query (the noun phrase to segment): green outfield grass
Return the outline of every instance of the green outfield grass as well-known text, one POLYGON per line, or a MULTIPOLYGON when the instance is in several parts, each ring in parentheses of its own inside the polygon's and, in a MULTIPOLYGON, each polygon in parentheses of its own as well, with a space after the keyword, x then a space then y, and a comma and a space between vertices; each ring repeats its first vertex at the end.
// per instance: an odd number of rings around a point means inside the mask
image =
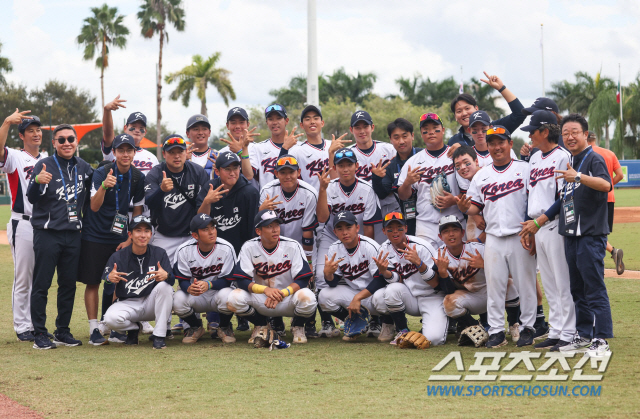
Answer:
MULTIPOLYGON (((635 354, 639 341, 636 330, 637 305, 640 300, 640 280, 607 279, 613 310, 615 338, 610 341, 614 355, 601 382, 568 381, 563 383, 535 382, 525 383, 533 385, 601 385, 600 397, 430 397, 426 390, 433 385, 516 385, 524 383, 453 381, 437 383, 427 381, 432 368, 450 352, 460 350, 467 372, 474 359, 474 353, 487 351, 456 347, 453 343, 423 351, 397 349, 364 337, 360 343, 347 343, 340 340, 315 340, 306 345, 278 351, 256 350, 246 343, 250 333, 237 333, 238 344, 225 346, 206 337, 193 346, 183 346, 178 338, 169 342, 165 351, 153 351, 145 336, 137 348, 114 344, 98 348, 88 345, 88 325, 85 317, 82 286, 78 288, 71 331, 85 343, 81 347, 39 351, 31 349, 31 345, 17 342, 12 328, 11 301, 12 262, 8 246, 0 246, 0 341, 3 349, 0 359, 0 392, 48 417, 320 417, 525 417, 631 417, 640 414, 640 367, 635 354)), ((50 290, 48 326, 53 328, 56 286, 50 290)), ((456 373, 452 363, 438 374, 456 373)), ((417 320, 412 317, 410 325, 416 331, 419 327, 417 320)), ((500 349, 509 353, 516 349, 510 344, 500 349)), ((512 373, 528 373, 523 367, 517 367, 512 373)), ((539 368, 543 362, 535 360, 534 365, 539 368)), ((501 364, 504 368, 509 361, 503 359, 501 364)), ((589 367, 584 374, 594 374, 589 367)))
POLYGON ((618 207, 640 207, 640 188, 615 188, 615 197, 616 201, 615 206, 618 207))

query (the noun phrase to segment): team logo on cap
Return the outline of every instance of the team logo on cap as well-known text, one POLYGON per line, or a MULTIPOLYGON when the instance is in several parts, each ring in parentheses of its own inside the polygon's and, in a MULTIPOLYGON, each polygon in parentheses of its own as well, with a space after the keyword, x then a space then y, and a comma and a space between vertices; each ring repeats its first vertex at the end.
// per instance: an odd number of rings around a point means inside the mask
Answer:
POLYGON ((135 118, 142 118, 142 114, 138 112, 134 114, 135 118))
POLYGON ((356 114, 356 118, 358 118, 362 116, 363 112, 357 112, 356 114))
POLYGON ((483 116, 478 112, 473 114, 473 118, 476 119, 480 118, 483 116))
POLYGON ((236 108, 238 107, 232 109, 233 114, 234 113, 238 113, 240 108, 236 108))
POLYGON ((340 219, 344 218, 348 215, 344 212, 339 212, 341 213, 337 214, 337 218, 340 219))
POLYGON ((203 213, 204 214, 202 214, 199 216, 203 221, 207 219, 207 215, 203 213))
POLYGON ((196 117, 196 120, 201 121, 205 119, 202 117, 196 117))
POLYGON ((225 154, 225 158, 230 159, 233 157, 234 153, 228 152, 225 154))

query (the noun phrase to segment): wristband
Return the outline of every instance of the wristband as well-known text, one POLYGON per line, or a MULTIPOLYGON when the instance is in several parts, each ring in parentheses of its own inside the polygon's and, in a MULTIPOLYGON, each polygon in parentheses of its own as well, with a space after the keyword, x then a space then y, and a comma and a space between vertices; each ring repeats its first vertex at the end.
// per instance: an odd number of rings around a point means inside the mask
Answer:
POLYGON ((247 154, 246 156, 244 155, 239 156, 244 160, 245 159, 249 159, 249 157, 247 154))
POLYGON ((501 93, 506 89, 506 85, 502 84, 504 85, 497 91, 500 93, 501 93))
POLYGON ((305 245, 309 246, 313 246, 314 242, 314 238, 312 237, 310 238, 302 237, 302 244, 305 245))
POLYGON ((261 285, 254 283, 252 287, 252 292, 258 294, 264 294, 265 289, 266 291, 267 286, 261 285))
POLYGON ((478 237, 477 240, 479 243, 484 244, 482 240, 481 241, 480 237, 478 237))
POLYGON ((109 189, 105 186, 104 181, 103 180, 101 187, 105 190, 109 189))
POLYGON ((286 297, 290 296, 293 292, 293 288, 290 286, 289 286, 284 289, 281 290, 282 293, 284 293, 286 292, 285 298, 286 297))
POLYGON ((234 154, 238 154, 236 155, 241 156, 242 150, 242 149, 238 152, 234 154))
POLYGON ((420 270, 420 269, 424 264, 422 260, 421 261, 421 262, 419 266, 417 267, 418 269, 419 272, 420 270))
POLYGON ((210 290, 212 286, 212 282, 211 281, 207 281, 208 289, 209 290, 210 290))
POLYGON ((36 175, 35 178, 35 182, 39 184, 38 179, 38 175, 36 175))
POLYGON ((537 221, 536 219, 533 219, 534 224, 536 225, 539 230, 541 227, 537 221))

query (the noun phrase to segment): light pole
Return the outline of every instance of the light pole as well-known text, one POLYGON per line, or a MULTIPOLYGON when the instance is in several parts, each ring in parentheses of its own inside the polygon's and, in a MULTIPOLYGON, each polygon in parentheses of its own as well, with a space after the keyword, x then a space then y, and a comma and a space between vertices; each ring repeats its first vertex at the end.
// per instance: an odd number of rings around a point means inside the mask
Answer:
POLYGON ((52 118, 52 111, 53 99, 48 99, 47 102, 48 107, 49 105, 50 115, 50 131, 49 129, 50 135, 50 147, 51 148, 47 147, 51 151, 50 155, 54 154, 53 153, 53 137, 52 118))

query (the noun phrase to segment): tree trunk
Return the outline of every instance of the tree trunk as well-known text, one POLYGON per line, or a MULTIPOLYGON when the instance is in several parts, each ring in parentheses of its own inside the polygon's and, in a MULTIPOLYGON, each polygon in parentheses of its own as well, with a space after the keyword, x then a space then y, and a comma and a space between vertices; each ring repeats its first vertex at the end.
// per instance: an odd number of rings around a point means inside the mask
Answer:
POLYGON ((161 91, 162 87, 161 83, 162 79, 161 73, 162 69, 162 58, 164 38, 164 31, 162 27, 159 33, 160 37, 159 54, 158 70, 157 81, 157 136, 156 140, 157 148, 157 152, 156 152, 158 160, 160 160, 162 155, 161 120, 162 117, 161 112, 161 91))
POLYGON ((207 117, 208 118, 206 102, 206 99, 202 99, 204 100, 201 100, 201 114, 207 117))
POLYGON ((106 60, 105 55, 106 57, 106 46, 104 38, 104 34, 103 36, 102 49, 102 59, 101 74, 100 79, 101 77, 101 91, 102 109, 104 110, 105 105, 104 96, 104 69, 106 60))
POLYGON ((605 148, 609 150, 610 150, 610 142, 609 127, 609 123, 605 124, 605 148))

